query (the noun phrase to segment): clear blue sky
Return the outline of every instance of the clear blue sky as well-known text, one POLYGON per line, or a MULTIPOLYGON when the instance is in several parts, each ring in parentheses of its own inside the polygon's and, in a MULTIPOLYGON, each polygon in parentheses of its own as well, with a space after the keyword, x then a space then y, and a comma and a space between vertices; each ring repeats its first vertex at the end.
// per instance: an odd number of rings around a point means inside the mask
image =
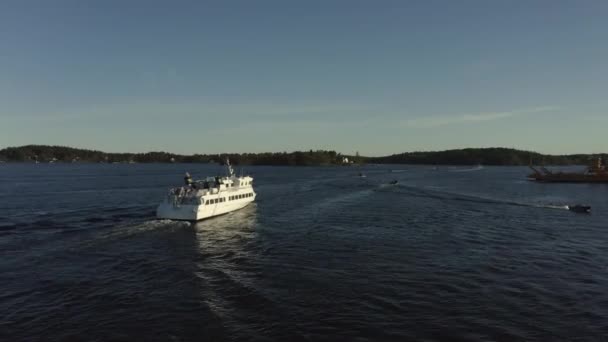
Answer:
POLYGON ((55 0, 6 0, 0 2, 0 147, 30 144, 55 144, 114 151, 139 151, 162 150, 180 153, 287 151, 298 149, 333 149, 345 153, 379 155, 417 150, 497 146, 522 148, 551 153, 608 152, 608 0, 489 1, 403 1, 312 0, 300 1, 257 1, 55 0))

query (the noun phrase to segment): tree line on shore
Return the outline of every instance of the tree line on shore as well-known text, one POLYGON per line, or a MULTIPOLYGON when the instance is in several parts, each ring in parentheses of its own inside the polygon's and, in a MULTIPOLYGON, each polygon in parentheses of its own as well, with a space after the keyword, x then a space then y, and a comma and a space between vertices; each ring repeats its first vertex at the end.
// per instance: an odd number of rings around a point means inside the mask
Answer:
POLYGON ((589 164, 591 160, 603 155, 582 154, 562 155, 548 155, 535 152, 506 148, 467 148, 463 149, 459 149, 431 152, 410 152, 381 157, 367 158, 367 162, 382 164, 418 164, 441 165, 475 165, 480 164, 484 165, 509 166, 520 166, 533 164, 538 165, 584 165, 589 164))
POLYGON ((82 149, 60 146, 34 145, 29 145, 18 147, 10 147, 0 150, 0 161, 13 162, 78 162, 101 163, 212 163, 216 162, 221 163, 228 157, 233 164, 240 165, 334 165, 343 163, 344 156, 334 151, 312 150, 304 152, 298 151, 289 153, 285 152, 273 153, 235 153, 213 154, 201 154, 185 155, 163 152, 131 153, 107 153, 102 151, 82 149))
POLYGON ((470 148, 431 152, 410 152, 379 157, 365 157, 345 155, 333 151, 317 150, 286 152, 245 153, 205 154, 182 155, 164 152, 132 153, 108 153, 100 151, 58 146, 36 145, 28 145, 19 147, 10 147, 0 150, 0 161, 9 162, 75 162, 108 163, 221 163, 227 156, 234 165, 289 165, 298 166, 359 164, 363 163, 384 164, 417 164, 440 165, 526 165, 533 164, 556 165, 576 165, 589 164, 591 159, 602 155, 581 154, 567 155, 546 155, 534 152, 505 148, 470 148))

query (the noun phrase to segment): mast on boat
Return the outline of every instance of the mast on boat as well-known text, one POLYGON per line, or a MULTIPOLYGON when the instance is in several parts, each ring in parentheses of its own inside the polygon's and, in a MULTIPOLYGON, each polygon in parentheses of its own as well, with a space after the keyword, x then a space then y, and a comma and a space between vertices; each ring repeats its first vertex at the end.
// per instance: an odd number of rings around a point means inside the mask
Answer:
POLYGON ((228 156, 226 159, 226 163, 228 171, 228 173, 229 177, 233 177, 234 175, 234 171, 231 164, 230 163, 228 156))

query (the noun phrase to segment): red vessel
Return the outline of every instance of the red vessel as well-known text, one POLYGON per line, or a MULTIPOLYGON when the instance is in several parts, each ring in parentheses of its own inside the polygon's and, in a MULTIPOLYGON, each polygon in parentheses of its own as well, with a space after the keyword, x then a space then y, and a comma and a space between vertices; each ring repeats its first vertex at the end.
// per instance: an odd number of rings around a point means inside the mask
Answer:
POLYGON ((543 167, 536 168, 531 166, 530 167, 534 172, 527 177, 531 180, 542 182, 561 182, 584 183, 608 183, 608 172, 602 162, 602 158, 598 158, 595 164, 588 167, 585 172, 581 173, 571 172, 553 172, 543 167))

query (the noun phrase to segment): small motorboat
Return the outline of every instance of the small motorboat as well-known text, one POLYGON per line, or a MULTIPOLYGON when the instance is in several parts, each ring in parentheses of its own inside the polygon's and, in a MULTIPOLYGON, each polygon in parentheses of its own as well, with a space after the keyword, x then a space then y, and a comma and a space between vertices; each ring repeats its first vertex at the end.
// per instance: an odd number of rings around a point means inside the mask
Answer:
POLYGON ((362 178, 366 178, 366 175, 360 172, 358 175, 358 177, 362 178))
POLYGON ((393 180, 389 182, 390 185, 394 185, 398 184, 398 180, 393 180))
POLYGON ((591 207, 589 206, 580 205, 576 204, 578 205, 568 205, 568 210, 578 213, 590 213, 591 211, 591 207))

